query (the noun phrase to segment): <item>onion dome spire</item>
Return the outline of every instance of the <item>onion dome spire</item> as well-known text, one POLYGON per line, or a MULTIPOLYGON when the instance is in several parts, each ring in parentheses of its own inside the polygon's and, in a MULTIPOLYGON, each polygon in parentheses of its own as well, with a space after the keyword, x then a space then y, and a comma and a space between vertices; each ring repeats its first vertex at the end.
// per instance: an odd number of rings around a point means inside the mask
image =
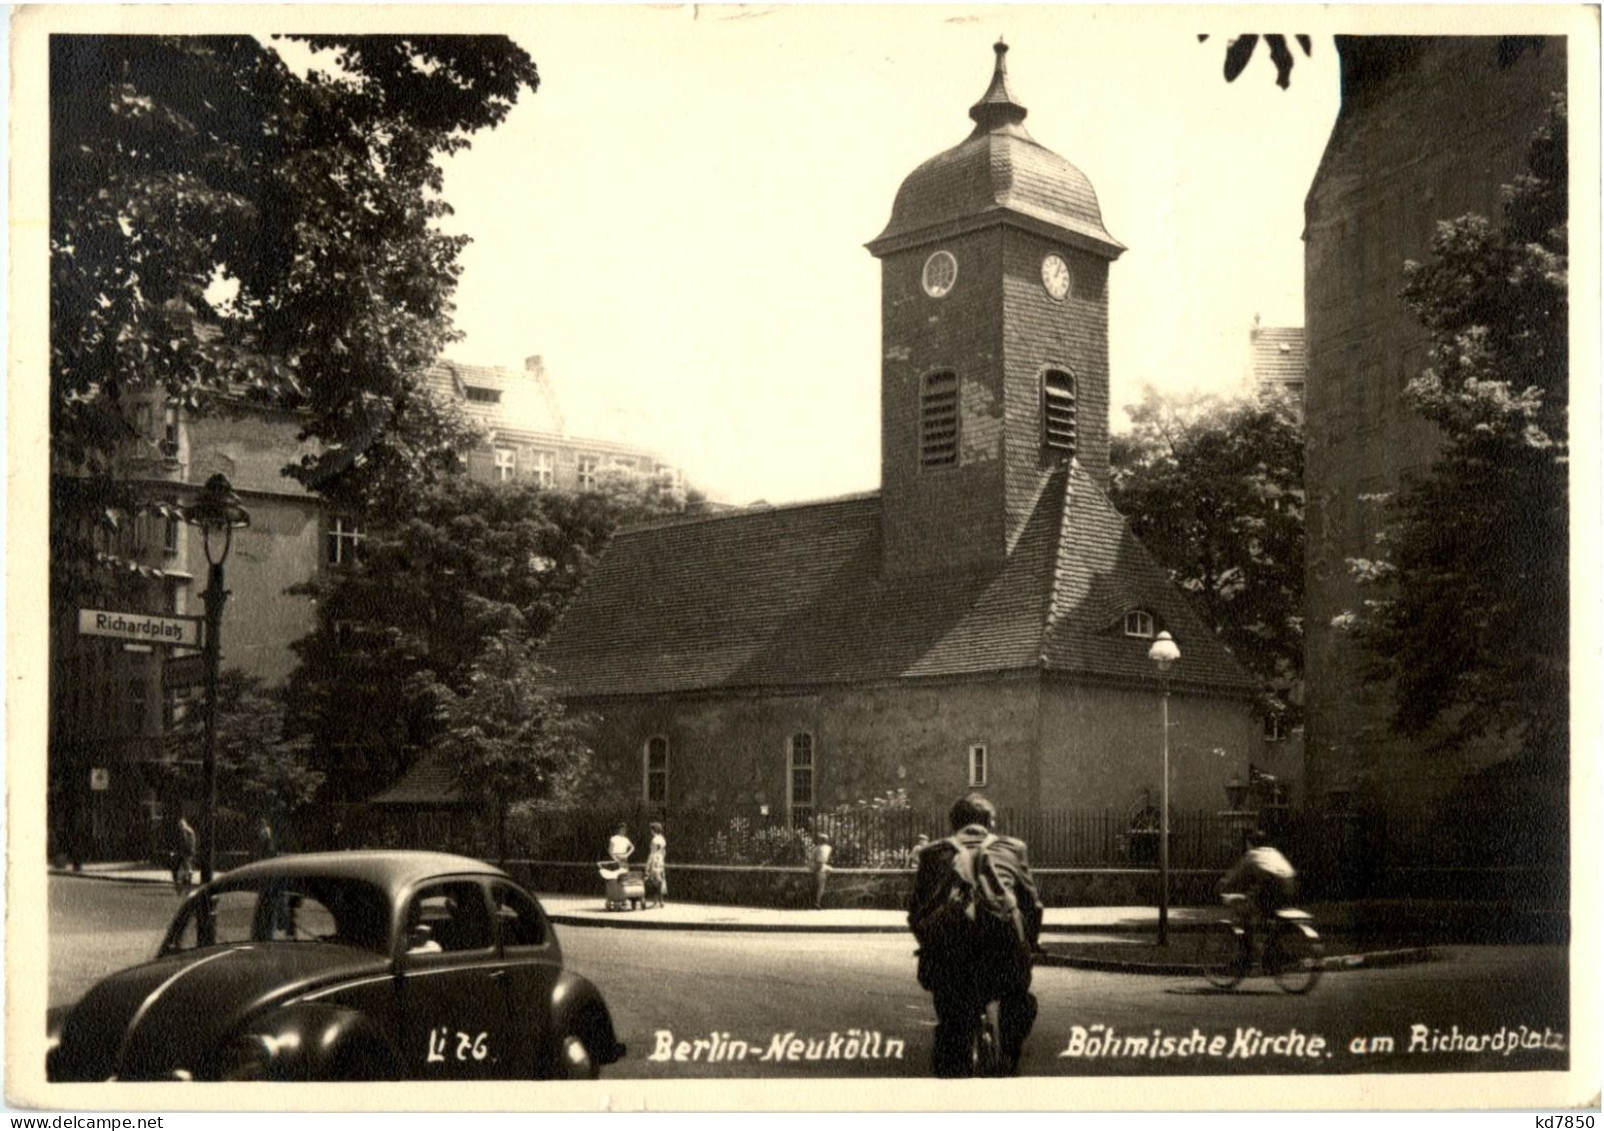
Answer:
POLYGON ((969 115, 977 124, 977 132, 992 132, 1013 127, 1024 133, 1021 123, 1027 114, 1026 108, 1015 99, 1008 87, 1006 64, 1007 45, 1000 37, 994 48, 996 59, 994 71, 989 87, 980 100, 969 111, 969 115))

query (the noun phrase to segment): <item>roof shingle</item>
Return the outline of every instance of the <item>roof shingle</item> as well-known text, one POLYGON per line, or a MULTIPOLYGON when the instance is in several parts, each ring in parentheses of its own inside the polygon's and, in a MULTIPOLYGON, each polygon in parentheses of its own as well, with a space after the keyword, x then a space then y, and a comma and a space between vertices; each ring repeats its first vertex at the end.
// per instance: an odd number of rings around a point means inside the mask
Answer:
POLYGON ((1246 674, 1185 602, 1092 480, 1078 469, 1054 473, 1007 560, 998 569, 886 579, 880 573, 880 496, 874 494, 620 531, 549 640, 543 656, 566 694, 582 697, 844 684, 1042 668, 1071 675, 1151 681, 1145 641, 1124 636, 1119 617, 1129 608, 1147 608, 1176 637, 1184 656, 1175 681, 1236 693, 1252 689, 1246 674))

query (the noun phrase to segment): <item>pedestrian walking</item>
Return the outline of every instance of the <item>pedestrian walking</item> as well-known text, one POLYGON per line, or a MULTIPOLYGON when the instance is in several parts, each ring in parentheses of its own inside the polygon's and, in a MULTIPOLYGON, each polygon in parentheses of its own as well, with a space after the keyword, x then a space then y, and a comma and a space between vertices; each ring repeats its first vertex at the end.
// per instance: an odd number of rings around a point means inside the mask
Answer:
POLYGON ((651 836, 645 870, 644 887, 649 907, 654 899, 655 905, 660 908, 664 907, 667 889, 666 874, 666 838, 663 824, 654 821, 650 823, 651 836))
POLYGON ((172 869, 175 892, 182 894, 188 890, 195 868, 198 845, 196 832, 182 815, 178 818, 174 831, 172 869))
POLYGON ((275 836, 273 828, 267 818, 263 817, 260 821, 255 834, 255 859, 266 859, 275 855, 275 836))
POLYGON ((811 854, 810 865, 815 875, 815 892, 814 905, 816 909, 822 909, 823 900, 831 867, 829 863, 832 851, 830 837, 824 833, 817 833, 815 837, 811 854))

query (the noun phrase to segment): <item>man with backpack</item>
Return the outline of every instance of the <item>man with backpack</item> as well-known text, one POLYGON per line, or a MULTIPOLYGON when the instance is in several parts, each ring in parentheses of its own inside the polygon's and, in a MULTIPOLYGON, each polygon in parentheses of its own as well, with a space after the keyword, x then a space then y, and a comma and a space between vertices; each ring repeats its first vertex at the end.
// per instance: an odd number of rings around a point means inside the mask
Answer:
POLYGON ((934 1074, 940 1078, 971 1074, 971 1047, 980 1018, 991 1000, 999 1002, 999 1037, 1004 1067, 1013 1072, 1036 1017, 1036 999, 1030 994, 1031 958, 1041 928, 1042 908, 1023 841, 992 833, 996 808, 978 792, 960 797, 948 814, 953 835, 920 851, 908 921, 919 943, 918 980, 931 993, 937 1020, 932 1058, 934 1074))

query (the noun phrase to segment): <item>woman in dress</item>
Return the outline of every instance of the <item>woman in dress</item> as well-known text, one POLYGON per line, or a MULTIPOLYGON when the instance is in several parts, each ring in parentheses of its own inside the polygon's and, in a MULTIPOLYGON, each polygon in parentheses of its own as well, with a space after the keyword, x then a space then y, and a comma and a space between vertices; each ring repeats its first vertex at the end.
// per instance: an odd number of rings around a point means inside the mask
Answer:
POLYGON ((666 878, 666 839, 663 825, 659 822, 650 822, 651 837, 645 871, 645 890, 649 907, 654 899, 657 907, 663 907, 667 889, 666 878))

